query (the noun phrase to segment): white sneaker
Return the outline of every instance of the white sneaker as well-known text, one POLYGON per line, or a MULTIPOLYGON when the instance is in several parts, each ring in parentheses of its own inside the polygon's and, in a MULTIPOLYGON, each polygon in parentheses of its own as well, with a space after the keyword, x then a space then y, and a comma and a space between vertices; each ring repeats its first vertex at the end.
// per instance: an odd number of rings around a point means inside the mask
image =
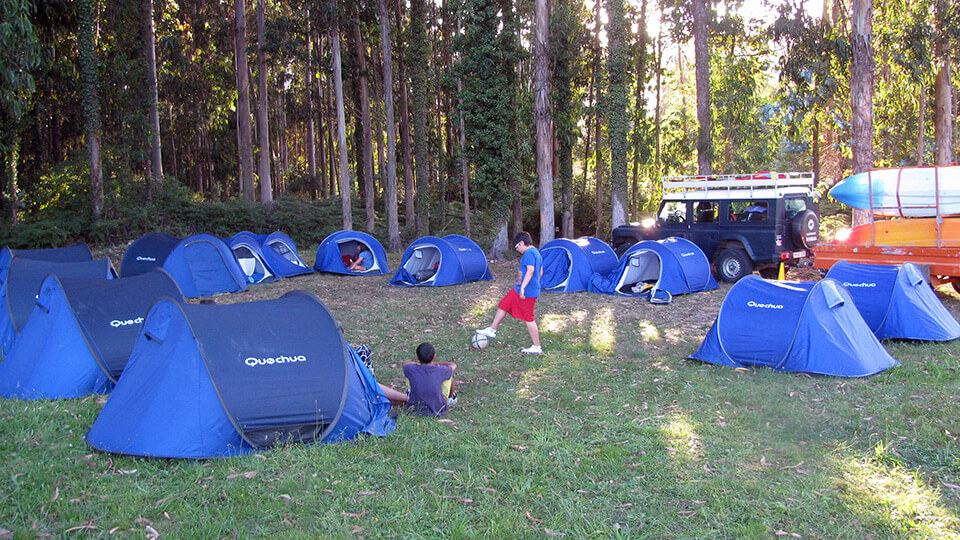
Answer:
POLYGON ((480 334, 489 338, 496 338, 497 334, 496 330, 491 327, 487 327, 482 329, 476 330, 476 334, 480 334))
POLYGON ((530 347, 522 349, 521 351, 522 353, 531 354, 542 354, 542 347, 538 345, 531 345, 530 347))
POLYGON ((455 406, 458 402, 458 397, 456 393, 455 392, 452 396, 448 397, 447 402, 448 407, 450 407, 455 406))

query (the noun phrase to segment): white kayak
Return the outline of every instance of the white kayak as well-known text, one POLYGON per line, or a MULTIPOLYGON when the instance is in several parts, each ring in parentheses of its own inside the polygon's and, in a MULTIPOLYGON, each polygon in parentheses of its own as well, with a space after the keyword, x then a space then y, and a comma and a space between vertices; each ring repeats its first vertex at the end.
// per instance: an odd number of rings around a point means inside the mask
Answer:
POLYGON ((872 170, 866 173, 859 173, 846 178, 834 186, 829 193, 835 200, 852 207, 867 210, 872 210, 874 215, 885 217, 895 216, 904 217, 929 217, 960 214, 960 166, 946 166, 944 167, 909 167, 872 170))

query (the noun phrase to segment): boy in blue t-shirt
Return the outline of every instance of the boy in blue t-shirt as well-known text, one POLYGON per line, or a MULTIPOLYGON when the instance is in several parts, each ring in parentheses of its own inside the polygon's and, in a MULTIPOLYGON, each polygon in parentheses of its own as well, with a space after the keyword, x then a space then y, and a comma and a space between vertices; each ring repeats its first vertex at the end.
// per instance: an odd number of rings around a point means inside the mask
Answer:
POLYGON ((430 342, 424 342, 419 345, 416 350, 418 361, 406 361, 403 365, 404 374, 408 380, 410 388, 406 404, 406 408, 417 414, 427 416, 436 416, 445 415, 449 406, 455 405, 457 401, 454 385, 453 373, 457 366, 454 362, 435 361, 435 348, 430 342))
POLYGON ((538 327, 535 321, 535 306, 541 290, 540 280, 542 276, 542 257, 538 249, 532 245, 532 239, 530 234, 526 232, 520 232, 514 236, 514 247, 521 255, 517 284, 503 298, 500 302, 492 323, 489 327, 478 330, 476 332, 489 338, 495 338, 497 334, 496 329, 508 313, 513 317, 524 321, 532 341, 532 346, 520 350, 524 353, 533 354, 542 354, 542 348, 540 344, 538 327))

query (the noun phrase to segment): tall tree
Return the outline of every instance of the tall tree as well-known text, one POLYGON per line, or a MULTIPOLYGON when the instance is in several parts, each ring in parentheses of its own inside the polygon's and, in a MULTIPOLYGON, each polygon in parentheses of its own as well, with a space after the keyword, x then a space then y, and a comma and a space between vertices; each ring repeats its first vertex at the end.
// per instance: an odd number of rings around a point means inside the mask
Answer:
POLYGON ((266 60, 265 47, 265 33, 264 0, 257 0, 257 59, 258 81, 258 96, 259 104, 257 113, 259 150, 260 150, 258 171, 261 202, 267 203, 272 201, 271 153, 269 122, 269 95, 267 87, 267 81, 269 74, 266 60))
POLYGON ((342 219, 342 227, 346 230, 353 230, 352 217, 351 191, 346 142, 346 133, 340 43, 339 18, 339 9, 337 0, 332 0, 333 19, 330 26, 331 58, 334 76, 333 81, 335 93, 339 155, 340 188, 342 219))
MULTIPOLYGON (((412 140, 410 125, 409 95, 407 83, 405 54, 398 54, 398 91, 400 99, 399 124, 400 133, 404 191, 404 223, 407 228, 414 226, 416 217, 412 140)), ((395 18, 398 35, 398 48, 405 51, 403 35, 409 33, 409 27, 405 33, 402 26, 402 12, 403 0, 397 0, 395 4, 395 18)))
POLYGON ((79 0, 77 6, 79 28, 78 37, 78 46, 80 55, 83 115, 84 119, 84 127, 90 167, 90 176, 91 210, 94 217, 99 218, 103 211, 103 174, 102 170, 100 100, 98 91, 99 81, 98 59, 96 45, 96 25, 95 0, 79 0))
POLYGON ((554 239, 553 153, 552 134, 553 129, 549 98, 550 94, 549 45, 549 9, 548 0, 536 0, 535 9, 534 56, 534 81, 536 136, 536 159, 540 201, 540 244, 544 245, 554 239))
POLYGON ((253 170, 253 153, 250 120, 249 70, 247 56, 246 17, 245 0, 235 0, 235 15, 234 36, 236 61, 237 97, 237 129, 240 170, 240 186, 243 199, 249 202, 254 202, 256 197, 253 170))
POLYGON ((935 16, 937 23, 937 33, 935 49, 938 65, 935 86, 935 135, 937 147, 936 164, 943 166, 954 163, 953 153, 954 119, 951 52, 949 36, 950 31, 957 32, 956 28, 960 21, 960 10, 955 1, 951 2, 947 0, 936 0, 935 16))
POLYGON ((416 236, 422 236, 428 232, 430 216, 429 186, 430 168, 428 150, 429 135, 427 125, 427 90, 428 86, 427 71, 430 54, 426 33, 426 11, 425 0, 411 0, 407 64, 411 69, 411 82, 413 89, 413 137, 416 173, 416 211, 415 220, 416 236))
POLYGON ((360 112, 360 140, 361 144, 359 172, 363 171, 362 176, 365 212, 365 231, 372 234, 375 229, 374 199, 375 195, 373 172, 373 160, 372 123, 369 90, 369 78, 367 69, 366 48, 360 26, 360 16, 359 5, 355 4, 352 26, 354 49, 355 49, 360 112))
POLYGON ((698 168, 698 173, 703 175, 712 174, 713 168, 712 121, 710 101, 710 69, 709 36, 709 16, 707 0, 692 0, 690 5, 693 19, 697 105, 698 134, 697 138, 698 168))
POLYGON ((608 136, 611 154, 611 227, 614 228, 626 222, 625 203, 627 199, 628 146, 627 135, 630 125, 627 109, 627 96, 630 83, 630 76, 628 48, 629 31, 624 10, 623 0, 606 0, 606 8, 609 20, 607 30, 608 46, 607 69, 607 86, 605 110, 608 126, 608 136))
POLYGON ((153 0, 143 0, 143 9, 144 29, 143 34, 145 66, 147 89, 149 123, 150 135, 149 139, 150 147, 150 164, 148 188, 147 193, 150 200, 156 196, 162 184, 163 175, 161 139, 159 116, 159 106, 155 44, 154 9, 153 0))
MULTIPOLYGON (((852 122, 852 170, 854 174, 869 171, 874 165, 873 126, 874 61, 872 37, 873 33, 872 20, 873 5, 871 0, 853 0, 851 32, 852 57, 850 83, 852 122)), ((866 211, 854 209, 852 224, 857 225, 867 222, 866 211)))
POLYGON ((401 248, 399 229, 397 191, 396 156, 396 134, 394 108, 392 54, 391 25, 390 14, 387 4, 387 0, 379 0, 379 11, 381 30, 381 42, 383 61, 383 84, 387 158, 386 169, 385 203, 387 216, 388 244, 387 248, 391 252, 398 252, 401 248))

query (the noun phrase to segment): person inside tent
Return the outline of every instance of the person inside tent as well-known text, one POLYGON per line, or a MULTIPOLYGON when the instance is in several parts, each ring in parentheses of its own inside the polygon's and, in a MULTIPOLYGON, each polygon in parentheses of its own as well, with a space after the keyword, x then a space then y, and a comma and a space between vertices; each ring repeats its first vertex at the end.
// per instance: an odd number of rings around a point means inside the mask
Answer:
POLYGON ((365 272, 373 265, 373 257, 372 253, 366 245, 357 242, 356 249, 356 255, 347 266, 347 269, 354 272, 365 272))
POLYGON ((428 416, 438 416, 446 414, 449 406, 457 404, 457 396, 454 390, 454 381, 453 374, 457 366, 454 362, 440 361, 435 361, 435 348, 430 342, 423 342, 416 349, 417 361, 406 361, 403 365, 404 374, 408 380, 410 389, 406 408, 419 415, 428 416))

